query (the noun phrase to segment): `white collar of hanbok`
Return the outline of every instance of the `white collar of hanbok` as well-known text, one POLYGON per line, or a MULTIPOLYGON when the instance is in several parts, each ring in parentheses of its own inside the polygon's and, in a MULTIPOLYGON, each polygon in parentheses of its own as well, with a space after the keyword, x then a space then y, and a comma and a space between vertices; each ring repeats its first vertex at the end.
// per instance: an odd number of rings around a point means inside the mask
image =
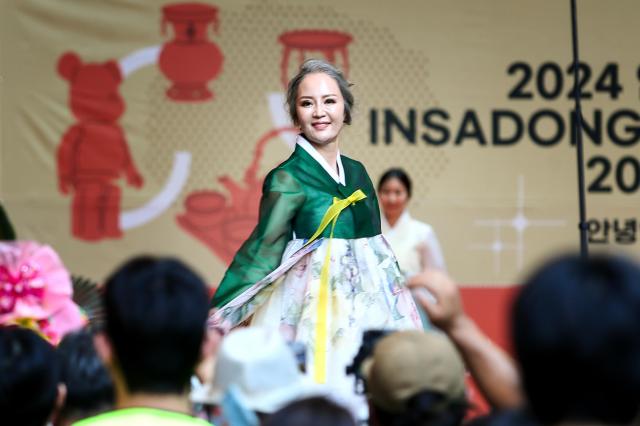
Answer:
POLYGON ((395 229, 399 229, 402 225, 409 222, 412 218, 408 210, 409 209, 405 209, 394 225, 393 227, 388 223, 386 218, 384 214, 381 215, 381 219, 383 223, 386 227, 388 229, 391 231, 395 229))
POLYGON ((330 166, 325 159, 306 139, 302 134, 297 136, 296 143, 315 159, 331 177, 334 180, 338 183, 344 186, 346 185, 344 170, 339 149, 337 153, 337 164, 338 172, 330 166))

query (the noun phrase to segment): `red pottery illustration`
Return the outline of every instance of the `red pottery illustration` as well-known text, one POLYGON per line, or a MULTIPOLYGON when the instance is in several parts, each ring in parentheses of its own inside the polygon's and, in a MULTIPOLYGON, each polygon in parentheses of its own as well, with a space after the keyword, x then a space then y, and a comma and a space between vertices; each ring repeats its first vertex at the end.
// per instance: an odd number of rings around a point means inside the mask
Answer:
POLYGON ((248 237, 258 221, 259 205, 264 177, 258 177, 259 166, 266 144, 271 140, 286 132, 297 132, 296 128, 287 127, 272 130, 263 135, 257 143, 255 148, 253 161, 245 172, 242 184, 237 183, 226 175, 218 178, 219 182, 225 187, 230 196, 226 197, 223 193, 211 190, 194 191, 185 199, 185 206, 186 212, 180 215, 176 219, 179 225, 186 231, 194 236, 210 248, 218 258, 226 264, 230 264, 235 254, 242 244, 248 237))
POLYGON ((183 3, 163 6, 162 34, 166 35, 168 22, 173 26, 174 39, 164 44, 159 59, 159 66, 164 75, 171 80, 173 84, 167 91, 167 96, 176 101, 203 101, 213 98, 213 93, 207 86, 208 82, 218 76, 221 71, 224 57, 219 47, 208 39, 208 29, 211 24, 216 35, 218 31, 218 9, 214 6, 198 3, 183 3))
POLYGON ((347 46, 353 39, 351 35, 343 32, 328 30, 317 30, 297 30, 286 32, 280 35, 278 39, 284 46, 283 55, 281 65, 281 79, 283 87, 287 87, 289 78, 287 72, 291 54, 295 51, 298 55, 298 63, 300 66, 305 59, 305 52, 314 51, 320 51, 325 57, 327 61, 335 64, 336 60, 336 53, 342 56, 342 69, 346 77, 349 71, 349 63, 347 46))

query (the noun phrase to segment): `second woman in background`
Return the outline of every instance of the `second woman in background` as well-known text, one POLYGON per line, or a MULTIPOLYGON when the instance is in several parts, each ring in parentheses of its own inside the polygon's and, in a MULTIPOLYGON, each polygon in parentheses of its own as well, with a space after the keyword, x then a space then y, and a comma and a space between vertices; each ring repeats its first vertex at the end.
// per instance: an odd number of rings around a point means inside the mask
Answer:
MULTIPOLYGON (((409 286, 417 275, 429 269, 436 269, 445 270, 445 262, 441 248, 433 228, 428 224, 415 219, 409 214, 408 204, 412 194, 412 181, 406 172, 399 168, 391 168, 382 175, 378 184, 378 193, 382 212, 381 221, 382 232, 392 248, 398 260, 400 268, 407 279, 409 286)), ((428 320, 424 313, 420 312, 423 323, 427 328, 428 320)))

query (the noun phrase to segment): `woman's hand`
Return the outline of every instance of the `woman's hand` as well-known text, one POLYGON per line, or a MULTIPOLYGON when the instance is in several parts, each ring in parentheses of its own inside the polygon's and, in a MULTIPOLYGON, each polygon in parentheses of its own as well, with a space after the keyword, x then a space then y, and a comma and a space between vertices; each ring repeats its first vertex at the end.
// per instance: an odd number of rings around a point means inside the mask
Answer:
POLYGON ((194 373, 201 383, 209 383, 212 381, 216 357, 223 338, 221 331, 215 328, 206 328, 205 333, 204 340, 202 344, 201 358, 195 369, 194 373))
POLYGON ((438 270, 428 270, 411 278, 408 283, 417 301, 425 310, 432 324, 441 329, 451 340, 456 346, 463 357, 466 365, 486 399, 492 406, 503 409, 519 407, 524 399, 520 383, 520 377, 514 361, 509 355, 491 341, 480 329, 471 318, 466 315, 463 309, 462 300, 458 287, 446 273, 438 270))
POLYGON ((410 278, 407 283, 417 301, 424 309, 429 317, 430 321, 437 327, 448 333, 452 332, 454 328, 461 325, 465 318, 460 293, 457 286, 447 274, 440 270, 432 269, 425 271, 410 278))

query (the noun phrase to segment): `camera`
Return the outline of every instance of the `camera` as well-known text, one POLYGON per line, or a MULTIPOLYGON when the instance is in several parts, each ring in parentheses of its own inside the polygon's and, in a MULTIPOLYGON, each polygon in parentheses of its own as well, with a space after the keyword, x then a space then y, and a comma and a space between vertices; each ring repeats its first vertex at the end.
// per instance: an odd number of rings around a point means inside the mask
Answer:
POLYGON ((393 332, 392 330, 377 329, 365 330, 362 339, 362 343, 351 364, 346 367, 346 375, 355 375, 355 393, 362 394, 366 393, 366 382, 362 374, 362 365, 364 361, 372 355, 376 344, 381 338, 393 332))
POLYGON ((301 342, 297 341, 291 341, 287 343, 290 349, 294 355, 298 368, 302 373, 306 373, 306 360, 307 348, 305 344, 301 342))

